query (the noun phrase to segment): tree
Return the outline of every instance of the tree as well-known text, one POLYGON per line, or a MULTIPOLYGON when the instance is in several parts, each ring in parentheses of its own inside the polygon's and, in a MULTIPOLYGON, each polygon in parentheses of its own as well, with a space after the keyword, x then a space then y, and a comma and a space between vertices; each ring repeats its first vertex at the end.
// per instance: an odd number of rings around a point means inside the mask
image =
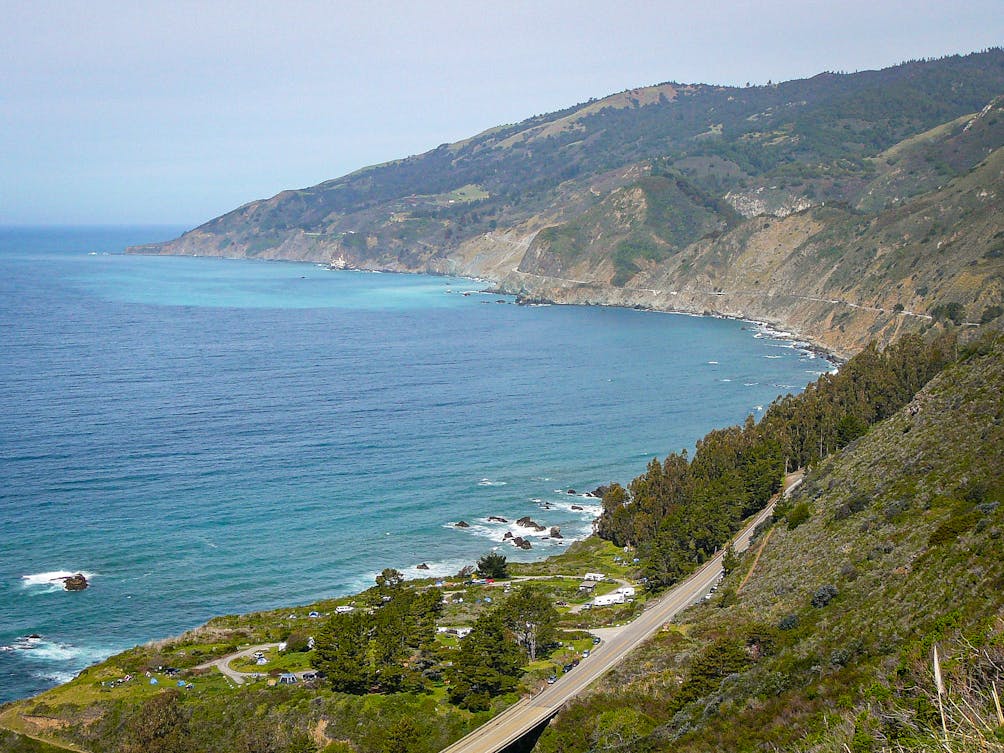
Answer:
POLYGON ((450 682, 449 695, 451 702, 473 711, 486 710, 491 698, 513 690, 521 672, 522 652, 507 630, 500 610, 496 608, 488 611, 479 616, 469 634, 461 641, 459 654, 446 674, 450 682))
POLYGON ((403 582, 404 578, 403 574, 395 569, 391 568, 385 568, 375 579, 376 584, 381 591, 388 590, 394 590, 403 582))
POLYGON ((403 716, 387 728, 386 737, 380 749, 385 753, 409 753, 414 750, 423 739, 422 731, 417 723, 410 716, 403 716))
POLYGON ((733 543, 730 541, 726 547, 723 556, 722 564, 723 570, 726 575, 735 570, 739 565, 739 558, 735 550, 733 543))
POLYGON ((142 711, 131 716, 128 721, 122 750, 128 753, 170 753, 187 748, 191 742, 188 733, 188 716, 183 708, 180 693, 173 688, 155 695, 143 704, 142 711))
POLYGON ((555 625, 558 618, 558 614, 549 597, 539 588, 529 584, 524 584, 502 603, 501 610, 505 624, 515 637, 516 641, 526 652, 531 662, 536 660, 541 649, 553 644, 555 633, 555 625))
POLYGON ((507 577, 507 560, 506 556, 495 552, 491 552, 481 557, 477 562, 477 569, 484 577, 491 578, 503 578, 507 577))
POLYGON ((346 614, 333 614, 319 632, 315 641, 315 649, 317 660, 317 669, 324 672, 334 691, 358 694, 366 693, 370 684, 368 658, 369 639, 366 622, 367 616, 359 611, 346 614))

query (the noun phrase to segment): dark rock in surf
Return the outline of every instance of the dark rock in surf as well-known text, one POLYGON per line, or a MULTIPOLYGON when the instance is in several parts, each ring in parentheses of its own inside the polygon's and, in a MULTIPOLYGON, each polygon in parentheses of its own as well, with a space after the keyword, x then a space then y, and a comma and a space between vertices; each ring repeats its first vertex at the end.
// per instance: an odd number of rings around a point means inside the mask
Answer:
POLYGON ((546 531, 545 527, 534 521, 528 516, 524 516, 516 521, 516 525, 528 528, 531 528, 537 532, 546 531))
POLYGON ((89 584, 85 576, 81 572, 74 575, 62 578, 65 591, 81 591, 88 588, 89 584))

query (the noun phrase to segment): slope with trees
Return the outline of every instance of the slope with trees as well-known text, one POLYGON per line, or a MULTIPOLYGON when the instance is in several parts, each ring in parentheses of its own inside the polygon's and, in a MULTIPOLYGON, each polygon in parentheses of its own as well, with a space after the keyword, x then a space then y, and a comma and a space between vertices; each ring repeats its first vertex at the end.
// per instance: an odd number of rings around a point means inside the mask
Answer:
POLYGON ((690 610, 565 711, 545 733, 535 750, 547 753, 613 749, 627 753, 663 751, 936 751, 1000 750, 1004 743, 1004 722, 995 704, 1004 671, 1004 505, 1004 343, 998 337, 961 349, 959 357, 907 404, 843 449, 817 462, 790 503, 778 510, 771 535, 764 533, 726 578, 714 599, 690 610), (939 651, 941 684, 935 678, 934 647, 939 651), (797 508, 805 511, 795 521, 790 511, 797 508))

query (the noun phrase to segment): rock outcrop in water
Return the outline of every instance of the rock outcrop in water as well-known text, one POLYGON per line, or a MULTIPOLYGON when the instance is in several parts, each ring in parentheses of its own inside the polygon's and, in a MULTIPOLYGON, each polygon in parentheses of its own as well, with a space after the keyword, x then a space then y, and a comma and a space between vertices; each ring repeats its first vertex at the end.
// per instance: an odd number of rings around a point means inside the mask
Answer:
POLYGON ((82 591, 89 587, 89 583, 86 578, 82 573, 77 573, 74 575, 61 578, 62 582, 63 580, 64 589, 68 591, 82 591))
POLYGON ((537 532, 541 532, 545 530, 545 527, 534 521, 528 516, 524 516, 516 521, 516 525, 523 527, 530 528, 537 532))

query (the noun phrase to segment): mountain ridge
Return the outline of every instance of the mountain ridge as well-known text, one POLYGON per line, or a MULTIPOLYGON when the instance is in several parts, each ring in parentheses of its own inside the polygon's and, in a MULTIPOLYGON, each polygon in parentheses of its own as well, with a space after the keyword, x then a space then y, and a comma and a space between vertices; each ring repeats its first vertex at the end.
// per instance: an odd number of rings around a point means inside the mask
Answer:
MULTIPOLYGON (((808 79, 748 88, 670 82, 628 90, 514 124, 498 126, 464 140, 239 207, 167 243, 136 247, 133 252, 301 260, 367 269, 458 274, 490 279, 507 292, 555 302, 637 306, 767 320, 834 350, 849 354, 874 337, 883 341, 930 326, 935 306, 957 304, 974 320, 1001 303, 1001 265, 977 260, 1001 251, 1000 223, 994 217, 1003 180, 995 153, 1004 143, 1000 96, 1004 91, 1004 51, 997 49, 853 74, 823 73, 808 79), (804 263, 809 245, 834 260, 868 234, 853 224, 894 225, 903 208, 927 197, 936 203, 951 182, 962 180, 975 168, 987 196, 969 195, 958 211, 977 212, 984 203, 983 233, 915 217, 898 237, 866 237, 872 254, 905 258, 898 269, 868 268, 862 289, 825 283, 831 273, 824 265, 804 263), (748 252, 742 286, 764 294, 723 300, 722 291, 735 283, 721 262, 748 252), (802 292, 808 275, 819 301, 801 307, 773 299, 802 292), (967 251, 930 260, 930 246, 962 238, 967 251), (757 251, 767 240, 765 224, 775 228, 772 243, 787 251, 787 263, 757 251), (935 283, 908 280, 912 262, 935 283), (879 289, 900 289, 901 295, 874 294, 879 289), (977 261, 977 280, 965 267, 977 261)), ((869 260, 857 259, 856 272, 861 273, 869 260)))

